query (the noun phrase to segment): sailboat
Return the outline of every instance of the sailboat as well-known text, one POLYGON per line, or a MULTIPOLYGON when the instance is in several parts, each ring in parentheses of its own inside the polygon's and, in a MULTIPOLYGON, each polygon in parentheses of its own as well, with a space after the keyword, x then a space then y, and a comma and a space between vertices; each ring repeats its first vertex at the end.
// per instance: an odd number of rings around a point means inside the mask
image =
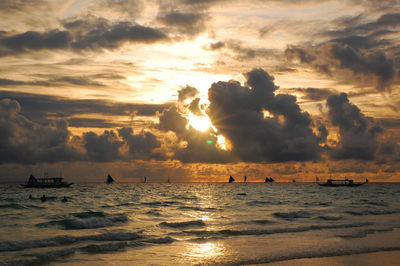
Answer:
POLYGON ((108 184, 110 184, 114 182, 114 179, 110 176, 112 175, 108 174, 106 182, 108 184))
POLYGON ((230 175, 229 182, 230 183, 231 183, 235 181, 235 179, 231 176, 230 175))

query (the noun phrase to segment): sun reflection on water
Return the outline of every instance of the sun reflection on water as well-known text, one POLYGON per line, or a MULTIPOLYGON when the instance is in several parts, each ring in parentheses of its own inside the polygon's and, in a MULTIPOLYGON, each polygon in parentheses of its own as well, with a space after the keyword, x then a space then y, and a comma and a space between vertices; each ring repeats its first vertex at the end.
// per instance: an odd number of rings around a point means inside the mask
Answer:
POLYGON ((190 249, 183 255, 191 257, 208 259, 222 255, 224 249, 222 245, 217 243, 209 242, 207 243, 194 244, 188 248, 190 249))

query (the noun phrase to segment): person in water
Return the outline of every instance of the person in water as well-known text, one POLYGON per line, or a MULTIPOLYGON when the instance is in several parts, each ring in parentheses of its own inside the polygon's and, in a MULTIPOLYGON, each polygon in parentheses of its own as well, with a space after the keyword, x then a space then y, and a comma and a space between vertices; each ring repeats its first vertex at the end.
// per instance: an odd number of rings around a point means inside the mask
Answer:
POLYGON ((28 198, 31 199, 32 199, 32 195, 30 193, 28 198))
POLYGON ((64 198, 60 201, 64 202, 67 202, 68 201, 66 197, 64 195, 64 198))
POLYGON ((45 202, 46 201, 46 197, 43 193, 43 196, 40 198, 42 202, 45 202))

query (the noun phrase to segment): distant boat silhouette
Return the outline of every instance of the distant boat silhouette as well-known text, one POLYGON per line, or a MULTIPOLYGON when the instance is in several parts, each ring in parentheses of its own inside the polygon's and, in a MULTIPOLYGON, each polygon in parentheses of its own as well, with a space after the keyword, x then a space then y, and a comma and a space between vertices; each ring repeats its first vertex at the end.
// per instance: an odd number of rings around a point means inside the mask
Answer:
POLYGON ((230 175, 229 182, 230 183, 231 183, 235 181, 235 179, 231 176, 230 175))
POLYGON ((27 188, 58 188, 69 187, 74 183, 69 183, 62 181, 63 179, 62 177, 42 178, 37 178, 35 177, 31 174, 28 181, 24 184, 20 184, 22 187, 27 188))
POLYGON ((357 187, 362 185, 368 183, 368 179, 367 178, 365 182, 355 182, 346 178, 343 180, 339 180, 329 179, 324 183, 317 183, 318 185, 326 187, 340 187, 344 186, 349 187, 357 187))
POLYGON ((108 184, 110 184, 114 182, 114 179, 110 176, 112 175, 108 174, 106 182, 108 184))
POLYGON ((296 183, 296 180, 294 179, 293 178, 292 183, 296 183))
POLYGON ((270 178, 266 177, 265 179, 265 183, 271 182, 275 182, 275 181, 271 176, 270 178))

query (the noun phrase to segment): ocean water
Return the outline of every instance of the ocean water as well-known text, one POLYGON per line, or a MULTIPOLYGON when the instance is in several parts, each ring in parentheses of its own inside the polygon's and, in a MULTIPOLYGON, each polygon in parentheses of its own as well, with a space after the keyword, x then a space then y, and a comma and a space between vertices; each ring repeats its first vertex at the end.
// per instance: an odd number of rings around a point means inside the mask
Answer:
POLYGON ((387 251, 400 250, 400 184, 367 184, 360 187, 329 188, 310 183, 181 183, 117 183, 112 185, 100 184, 74 184, 71 188, 53 189, 23 189, 16 185, 0 185, 0 265, 182 265, 246 265, 288 261, 299 258, 313 258, 387 251), (39 201, 43 193, 47 196, 47 202, 39 201), (60 200, 65 196, 69 201, 64 203, 60 200), (27 199, 31 193, 34 199, 27 199))

